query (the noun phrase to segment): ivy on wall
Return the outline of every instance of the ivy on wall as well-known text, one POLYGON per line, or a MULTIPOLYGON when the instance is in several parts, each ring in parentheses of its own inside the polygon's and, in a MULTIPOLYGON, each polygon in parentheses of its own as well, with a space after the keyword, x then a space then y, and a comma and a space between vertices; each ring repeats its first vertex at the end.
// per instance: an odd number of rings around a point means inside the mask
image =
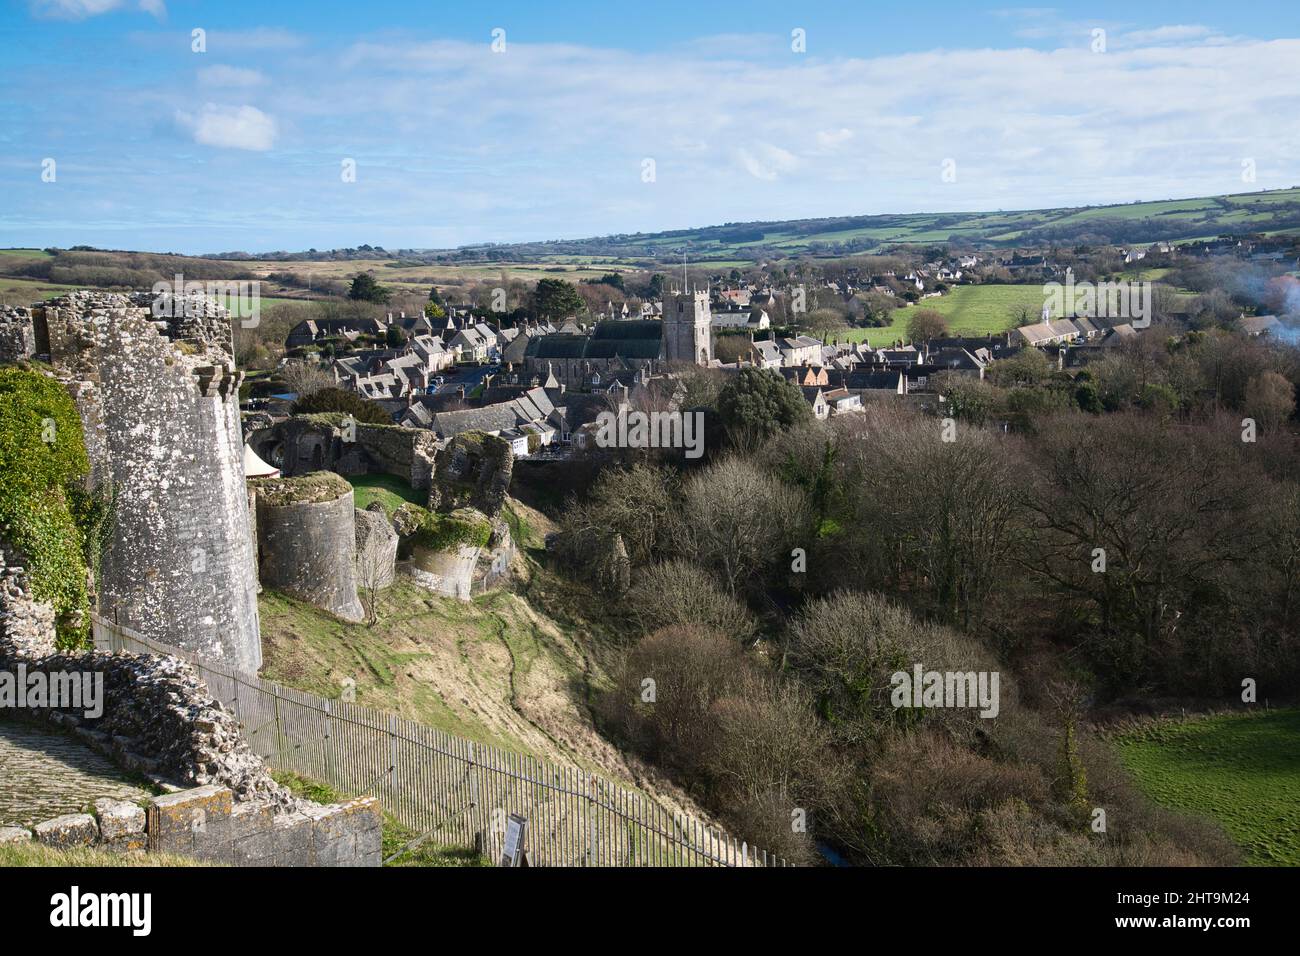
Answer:
POLYGON ((89 471, 80 418, 72 398, 58 381, 34 368, 7 367, 0 370, 0 535, 25 556, 33 597, 54 605, 60 646, 69 648, 85 644, 89 630, 87 578, 87 530, 78 522, 78 514, 87 522, 102 522, 103 517, 86 505, 85 479, 89 471))

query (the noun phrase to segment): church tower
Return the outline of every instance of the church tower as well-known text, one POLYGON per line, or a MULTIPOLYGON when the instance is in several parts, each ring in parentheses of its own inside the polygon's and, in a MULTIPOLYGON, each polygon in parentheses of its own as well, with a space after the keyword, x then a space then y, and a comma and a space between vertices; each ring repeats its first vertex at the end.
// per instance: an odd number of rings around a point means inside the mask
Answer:
POLYGON ((680 292, 665 292, 663 303, 663 358, 670 363, 693 363, 707 366, 712 358, 711 335, 711 314, 708 291, 684 291, 680 292))

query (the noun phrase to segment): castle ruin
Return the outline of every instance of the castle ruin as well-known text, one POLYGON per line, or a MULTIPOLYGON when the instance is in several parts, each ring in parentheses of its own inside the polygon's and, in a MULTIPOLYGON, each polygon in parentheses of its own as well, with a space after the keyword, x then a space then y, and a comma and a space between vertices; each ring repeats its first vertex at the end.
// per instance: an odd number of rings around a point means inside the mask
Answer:
POLYGON ((155 640, 255 674, 262 662, 257 603, 256 562, 244 476, 238 394, 242 375, 234 368, 231 321, 222 307, 202 296, 158 302, 151 294, 75 293, 5 315, 4 360, 46 359, 72 394, 82 420, 93 485, 112 487, 115 521, 100 572, 98 602, 101 612, 155 640))

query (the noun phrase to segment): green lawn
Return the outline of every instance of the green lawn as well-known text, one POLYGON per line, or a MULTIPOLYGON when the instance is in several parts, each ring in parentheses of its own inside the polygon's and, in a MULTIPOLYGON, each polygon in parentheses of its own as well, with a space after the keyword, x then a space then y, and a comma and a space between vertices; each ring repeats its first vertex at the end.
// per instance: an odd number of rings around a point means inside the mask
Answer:
POLYGON ((412 489, 408 483, 393 475, 381 474, 354 475, 347 478, 354 488, 354 503, 356 508, 365 510, 372 502, 379 501, 389 516, 403 504, 408 502, 424 506, 428 504, 428 495, 412 489))
POLYGON ((892 324, 886 327, 854 330, 837 334, 841 340, 866 341, 873 346, 887 344, 897 339, 907 339, 907 322, 917 309, 930 309, 940 313, 947 319, 951 331, 957 334, 980 335, 1007 330, 1015 326, 1015 308, 1022 306, 1029 308, 1035 315, 1041 312, 1045 299, 1042 284, 989 285, 958 285, 942 297, 923 300, 916 305, 894 311, 892 324))
POLYGON ((1300 710, 1280 710, 1251 715, 1216 716, 1185 721, 1162 722, 1116 738, 1121 758, 1145 792, 1158 802, 1173 809, 1215 818, 1244 849, 1249 864, 1300 866, 1300 710))

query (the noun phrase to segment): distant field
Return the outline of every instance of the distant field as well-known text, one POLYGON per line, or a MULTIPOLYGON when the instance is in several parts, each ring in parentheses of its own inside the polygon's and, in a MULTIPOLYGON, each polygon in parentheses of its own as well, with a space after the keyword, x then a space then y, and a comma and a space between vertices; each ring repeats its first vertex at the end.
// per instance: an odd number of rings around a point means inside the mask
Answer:
POLYGON ((571 281, 598 277, 613 272, 632 272, 639 268, 629 263, 581 257, 548 257, 546 261, 457 264, 397 265, 394 260, 380 259, 346 261, 230 262, 263 277, 276 273, 289 273, 310 280, 346 281, 361 272, 372 272, 380 284, 402 291, 416 291, 426 295, 430 285, 453 285, 484 280, 498 280, 503 276, 533 281, 550 276, 562 277, 571 281))
POLYGON ((6 257, 22 259, 31 259, 50 258, 50 254, 43 250, 35 249, 0 249, 0 257, 6 257))
POLYGON ((1280 710, 1249 716, 1221 716, 1159 724, 1117 739, 1121 759, 1145 792, 1164 806, 1213 818, 1245 849, 1248 862, 1255 865, 1300 866, 1300 710, 1280 710))
POLYGON ((880 328, 851 330, 847 335, 840 333, 838 338, 853 341, 866 341, 874 347, 906 337, 907 322, 917 309, 931 309, 945 316, 953 333, 983 335, 1008 330, 1016 325, 1013 310, 1024 305, 1036 314, 1042 310, 1044 296, 1041 284, 1022 285, 974 285, 958 286, 942 297, 925 300, 911 307, 895 310, 893 324, 880 328))
POLYGON ((73 291, 77 287, 53 284, 38 280, 0 277, 0 303, 15 306, 26 306, 73 291))

